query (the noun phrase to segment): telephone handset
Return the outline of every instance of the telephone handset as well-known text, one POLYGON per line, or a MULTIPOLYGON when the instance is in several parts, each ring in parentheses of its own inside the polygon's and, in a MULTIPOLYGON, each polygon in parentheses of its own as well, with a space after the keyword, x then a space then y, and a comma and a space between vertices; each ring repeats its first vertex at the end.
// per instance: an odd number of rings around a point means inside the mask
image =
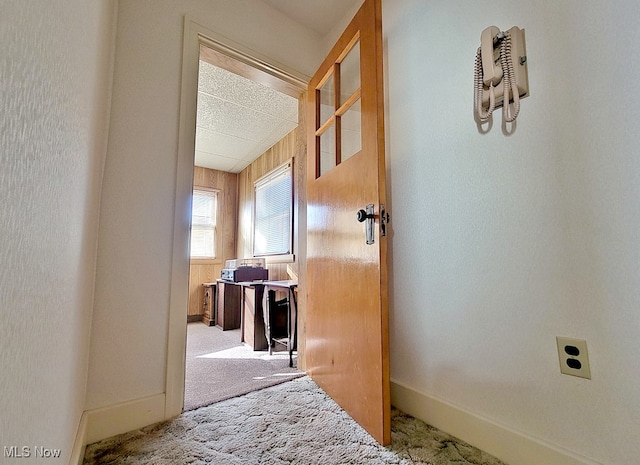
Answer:
POLYGON ((477 49, 474 74, 474 109, 481 122, 488 120, 496 108, 503 107, 503 119, 507 122, 513 122, 517 118, 520 108, 520 99, 529 95, 526 56, 524 37, 524 30, 514 26, 510 29, 503 32, 495 26, 490 26, 481 33, 481 46, 477 49), (509 103, 513 101, 513 110, 509 103))
POLYGON ((502 67, 496 64, 496 59, 494 49, 494 42, 501 33, 498 27, 492 26, 484 30, 481 35, 481 53, 483 76, 483 81, 485 86, 497 85, 503 77, 503 72, 502 67))

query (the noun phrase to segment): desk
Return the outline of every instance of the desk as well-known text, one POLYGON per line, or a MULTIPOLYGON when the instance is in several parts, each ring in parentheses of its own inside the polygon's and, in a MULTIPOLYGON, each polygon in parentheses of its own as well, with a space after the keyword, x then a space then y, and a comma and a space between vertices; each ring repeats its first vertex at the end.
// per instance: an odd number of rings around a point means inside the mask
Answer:
POLYGON ((288 366, 293 367, 293 360, 292 356, 294 348, 297 344, 297 300, 296 302, 297 281, 291 280, 285 280, 283 281, 263 281, 264 290, 263 295, 263 304, 265 328, 265 335, 268 343, 270 355, 272 352, 272 344, 275 343, 285 344, 289 353, 290 362, 288 366), (274 310, 271 306, 275 304, 275 291, 286 291, 288 300, 287 311, 287 337, 283 338, 273 337, 272 332, 273 316, 274 310))
POLYGON ((263 300, 264 287, 261 282, 243 282, 239 283, 242 287, 241 340, 251 347, 254 351, 267 349, 267 341, 265 335, 265 331, 263 309, 263 300))
POLYGON ((236 283, 218 279, 216 282, 217 292, 217 301, 215 321, 217 326, 221 327, 223 331, 241 328, 241 286, 236 283))
POLYGON ((202 285, 204 289, 203 310, 204 314, 202 318, 202 322, 208 326, 214 325, 216 316, 215 312, 216 298, 217 294, 216 293, 217 289, 215 281, 208 283, 203 283, 202 285))

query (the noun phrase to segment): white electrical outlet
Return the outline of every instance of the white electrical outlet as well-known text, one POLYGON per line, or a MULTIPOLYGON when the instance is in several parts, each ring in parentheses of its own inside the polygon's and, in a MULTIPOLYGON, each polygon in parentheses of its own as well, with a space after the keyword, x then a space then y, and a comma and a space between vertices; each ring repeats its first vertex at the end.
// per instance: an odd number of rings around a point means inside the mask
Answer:
POLYGON ((556 337, 561 373, 584 378, 591 379, 590 369, 586 341, 584 340, 562 337, 556 337))

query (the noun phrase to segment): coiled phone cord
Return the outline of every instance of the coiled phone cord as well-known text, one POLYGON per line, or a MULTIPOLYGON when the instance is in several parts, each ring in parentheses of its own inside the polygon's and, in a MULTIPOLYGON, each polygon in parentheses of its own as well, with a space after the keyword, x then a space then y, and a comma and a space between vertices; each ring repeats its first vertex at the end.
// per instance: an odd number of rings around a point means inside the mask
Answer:
POLYGON ((500 55, 503 72, 504 99, 503 100, 503 120, 507 122, 514 122, 518 115, 520 110, 519 92, 517 85, 511 50, 511 36, 510 32, 506 31, 500 47, 500 55), (509 103, 510 90, 512 92, 514 105, 512 113, 509 103))
POLYGON ((490 102, 488 110, 485 112, 482 104, 482 95, 484 86, 483 81, 483 72, 481 60, 481 47, 479 47, 476 54, 474 76, 474 109, 480 120, 485 121, 489 118, 495 109, 495 91, 493 85, 490 86, 489 91, 489 96, 490 102))
MULTIPOLYGON (((519 113, 520 107, 519 92, 517 86, 515 72, 511 55, 511 34, 505 30, 500 46, 500 59, 503 72, 503 119, 507 122, 514 122, 519 113), (509 103, 510 90, 514 88, 513 95, 514 106, 512 113, 509 103)), ((482 104, 482 94, 484 89, 482 64, 481 59, 481 47, 479 47, 476 54, 474 74, 474 109, 478 115, 481 121, 486 121, 492 114, 495 109, 495 89, 492 83, 489 87, 489 108, 485 111, 482 104)))

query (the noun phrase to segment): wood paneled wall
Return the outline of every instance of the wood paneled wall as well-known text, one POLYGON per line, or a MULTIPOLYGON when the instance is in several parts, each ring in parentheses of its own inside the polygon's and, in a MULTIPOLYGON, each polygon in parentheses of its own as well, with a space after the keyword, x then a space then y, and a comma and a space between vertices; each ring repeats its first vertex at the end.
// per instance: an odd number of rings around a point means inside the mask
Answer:
POLYGON ((306 162, 307 157, 305 124, 306 110, 306 96, 302 95, 299 100, 299 126, 263 154, 238 175, 238 217, 237 258, 252 257, 253 247, 253 227, 254 183, 261 177, 289 160, 293 159, 294 224, 293 247, 294 261, 290 263, 280 263, 268 264, 270 280, 283 280, 290 279, 287 270, 288 266, 298 277, 298 367, 304 370, 304 332, 306 317, 306 294, 305 287, 306 265, 306 175, 307 171, 306 162))
POLYGON ((219 278, 225 261, 236 257, 236 238, 237 216, 238 174, 228 173, 201 167, 195 167, 194 174, 194 189, 201 187, 219 190, 218 201, 218 239, 221 243, 221 256, 212 261, 192 260, 190 266, 188 317, 190 321, 199 320, 204 313, 203 306, 204 290, 201 283, 212 282, 219 278))
POLYGON ((294 219, 294 249, 296 256, 298 279, 298 368, 306 371, 305 354, 306 314, 307 290, 306 286, 307 264, 307 158, 307 141, 306 122, 307 109, 306 104, 308 95, 304 93, 299 99, 299 105, 298 109, 299 121, 296 138, 295 188, 294 219))
MULTIPOLYGON (((239 258, 253 257, 253 224, 254 194, 254 183, 263 176, 293 158, 294 176, 294 205, 299 190, 296 185, 295 171, 297 171, 299 160, 296 156, 297 130, 294 129, 241 172, 238 176, 238 202, 239 208, 237 252, 239 258)), ((296 260, 295 263, 269 264, 269 280, 283 280, 288 279, 287 270, 287 264, 297 273, 298 264, 296 260)), ((297 221, 294 210, 294 223, 297 221)), ((294 245, 294 256, 296 251, 294 245)))

